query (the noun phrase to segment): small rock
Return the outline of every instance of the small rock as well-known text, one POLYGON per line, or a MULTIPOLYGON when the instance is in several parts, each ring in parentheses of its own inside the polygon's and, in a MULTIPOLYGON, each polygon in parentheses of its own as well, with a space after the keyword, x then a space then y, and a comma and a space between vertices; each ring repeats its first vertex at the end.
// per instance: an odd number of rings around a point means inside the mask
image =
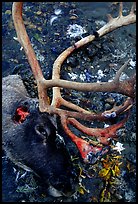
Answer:
POLYGON ((72 67, 76 67, 78 63, 78 60, 74 57, 69 57, 67 60, 67 64, 71 66, 72 67))
POLYGON ((36 13, 37 15, 41 15, 43 13, 41 11, 37 11, 36 13))
POLYGON ((6 9, 5 14, 11 15, 11 10, 7 10, 6 9))
POLYGON ((131 189, 127 192, 125 192, 125 198, 126 202, 133 202, 134 197, 135 199, 135 194, 131 189))
POLYGON ((113 105, 115 103, 115 99, 111 97, 108 98, 104 101, 108 103, 111 105, 113 105))
POLYGON ((110 110, 112 107, 109 103, 105 103, 105 110, 110 110))
POLYGON ((47 35, 48 34, 48 30, 47 29, 43 29, 45 30, 42 30, 43 35, 47 35))
POLYGON ((73 14, 70 18, 71 20, 75 20, 79 17, 78 16, 74 14, 74 16, 73 14))
POLYGON ((40 27, 36 28, 40 31, 42 31, 42 27, 40 27))
POLYGON ((98 48, 94 49, 93 49, 89 47, 86 49, 86 53, 89 58, 93 58, 97 53, 98 52, 98 48))
POLYGON ((131 141, 136 141, 136 133, 132 132, 131 141))
POLYGON ((37 26, 33 24, 29 24, 28 27, 30 29, 35 29, 36 27, 37 26))
POLYGON ((81 26, 82 25, 75 24, 71 24, 73 25, 69 25, 67 28, 67 37, 71 38, 82 37, 83 34, 88 32, 84 29, 86 28, 81 26))
POLYGON ((121 194, 117 193, 116 192, 115 196, 118 200, 122 200, 123 198, 123 196, 121 194))
POLYGON ((136 157, 134 153, 130 153, 127 157, 128 160, 134 164, 136 164, 136 157))

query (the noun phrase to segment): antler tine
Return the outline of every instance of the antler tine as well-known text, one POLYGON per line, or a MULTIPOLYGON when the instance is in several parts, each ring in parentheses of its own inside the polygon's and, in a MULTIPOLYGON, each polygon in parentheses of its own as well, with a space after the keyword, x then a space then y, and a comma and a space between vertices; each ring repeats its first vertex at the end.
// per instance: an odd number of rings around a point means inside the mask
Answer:
POLYGON ((61 122, 65 132, 67 132, 66 133, 76 145, 84 161, 85 162, 89 163, 93 163, 94 160, 97 159, 92 157, 97 154, 101 155, 106 153, 108 151, 108 147, 104 150, 101 146, 98 146, 98 143, 94 141, 92 141, 88 142, 81 138, 79 138, 68 128, 68 124, 71 124, 79 130, 84 133, 90 136, 94 136, 97 137, 98 142, 105 145, 109 145, 110 141, 110 139, 116 137, 116 132, 119 128, 123 127, 126 121, 127 121, 128 115, 130 113, 128 113, 123 120, 114 125, 111 126, 104 129, 100 128, 88 128, 77 121, 76 119, 72 118, 67 118, 67 116, 63 115, 61 117, 61 122))
POLYGON ((112 21, 113 19, 112 15, 111 14, 107 14, 108 22, 112 21))
POLYGON ((87 134, 89 136, 95 136, 93 137, 97 138, 98 142, 102 144, 107 145, 110 143, 110 139, 116 137, 116 131, 122 127, 123 127, 128 118, 128 114, 129 116, 128 112, 127 114, 124 118, 124 119, 117 123, 108 127, 104 128, 89 128, 83 125, 75 119, 73 118, 68 118, 68 123, 72 125, 82 132, 83 133, 87 134))
MULTIPOLYGON (((60 88, 59 87, 65 88, 72 89, 80 91, 84 91, 99 92, 115 92, 126 95, 126 96, 130 97, 134 97, 133 82, 131 79, 131 78, 127 80, 123 81, 119 81, 115 79, 120 78, 119 77, 123 70, 127 65, 129 61, 127 61, 118 71, 114 80, 110 82, 91 83, 83 83, 68 81, 67 80, 55 79, 43 81, 43 82, 47 88, 51 87, 55 87, 52 89, 54 90, 53 95, 53 105, 55 102, 55 107, 59 107, 60 106, 62 101, 61 100, 60 88), (125 81, 127 83, 127 87, 125 83, 125 81), (58 104, 57 102, 58 100, 58 104), (57 105, 59 106, 56 106, 57 105)), ((56 65, 58 65, 57 67, 59 70, 59 64, 56 65)), ((135 77, 135 73, 133 77, 134 79, 135 77)))
POLYGON ((123 16, 122 15, 123 4, 124 3, 120 2, 119 9, 119 17, 123 16))
POLYGON ((130 14, 133 14, 136 8, 136 2, 133 2, 131 9, 130 14))
POLYGON ((90 143, 82 139, 77 137, 68 127, 68 122, 69 122, 66 116, 64 115, 62 115, 61 118, 61 123, 64 128, 64 130, 66 133, 76 145, 80 153, 82 158, 83 158, 84 162, 93 163, 92 159, 92 155, 90 154, 95 154, 102 151, 102 147, 101 147, 90 145, 90 143))
POLYGON ((51 106, 47 109, 46 107, 44 111, 44 112, 48 112, 50 114, 56 114, 60 116, 61 117, 62 115, 66 116, 67 119, 69 117, 81 119, 88 121, 93 121, 91 120, 95 121, 96 120, 101 121, 105 121, 110 119, 110 118, 119 116, 119 115, 124 113, 128 111, 132 106, 133 105, 133 101, 132 98, 127 98, 125 102, 119 106, 114 106, 111 110, 105 111, 101 113, 93 114, 95 113, 86 113, 70 111, 58 108, 53 107, 55 106, 51 106))
POLYGON ((114 78, 114 81, 119 81, 120 75, 121 75, 123 71, 127 66, 130 61, 130 60, 131 59, 127 60, 123 66, 118 70, 114 78))

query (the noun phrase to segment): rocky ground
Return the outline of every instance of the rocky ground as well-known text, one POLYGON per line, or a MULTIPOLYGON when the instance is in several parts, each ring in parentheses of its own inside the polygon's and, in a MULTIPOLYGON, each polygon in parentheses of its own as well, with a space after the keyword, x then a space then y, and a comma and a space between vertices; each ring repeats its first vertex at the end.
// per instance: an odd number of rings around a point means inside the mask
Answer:
MULTIPOLYGON (((87 165, 83 163, 74 144, 70 141, 60 128, 59 133, 65 138, 69 152, 72 156, 74 164, 80 169, 80 184, 78 190, 74 196, 70 198, 54 198, 46 194, 43 186, 32 173, 26 172, 13 164, 6 156, 3 151, 2 164, 2 201, 5 202, 89 202, 136 202, 136 107, 135 103, 131 110, 130 116, 124 128, 118 131, 118 141, 123 144, 124 150, 120 153, 111 149, 111 152, 93 165, 87 165)), ((23 16, 28 34, 46 79, 50 79, 51 77, 53 63, 60 53, 80 39, 92 33, 104 25, 107 19, 106 14, 110 12, 113 16, 118 16, 118 3, 104 2, 94 3, 96 2, 49 2, 33 3, 29 2, 24 4, 24 12, 23 16)), ((131 59, 128 68, 122 75, 122 80, 134 73, 136 65, 136 26, 133 24, 119 29, 101 38, 78 50, 68 57, 62 67, 61 74, 61 78, 82 82, 90 82, 107 81, 111 79, 115 76, 116 71, 126 60, 131 59)), ((20 44, 15 40, 16 34, 13 24, 11 12, 12 2, 2 2, 2 77, 6 76, 10 74, 20 74, 31 97, 37 97, 37 87, 23 50, 20 49, 20 44)), ((73 102, 87 109, 97 112, 109 109, 116 103, 119 104, 125 99, 122 95, 109 93, 85 93, 68 90, 62 90, 62 94, 64 98, 73 102)), ((131 2, 124 2, 123 15, 127 15, 131 7, 131 2)), ((106 123, 90 123, 94 127, 103 127, 106 123)), ((50 98, 52 94, 50 90, 49 94, 50 98)))

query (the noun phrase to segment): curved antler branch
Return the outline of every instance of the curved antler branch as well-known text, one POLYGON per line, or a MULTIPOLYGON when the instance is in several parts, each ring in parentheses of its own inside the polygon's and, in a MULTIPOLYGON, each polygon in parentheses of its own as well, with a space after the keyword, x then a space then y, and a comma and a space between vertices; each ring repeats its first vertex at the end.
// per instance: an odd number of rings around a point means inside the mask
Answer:
POLYGON ((82 139, 77 137, 68 127, 68 120, 65 115, 62 115, 61 118, 61 123, 64 129, 64 130, 66 133, 75 144, 77 147, 80 153, 82 158, 83 158, 84 162, 87 162, 92 163, 96 161, 92 158, 92 155, 94 155, 98 153, 102 152, 102 147, 94 146, 88 142, 82 139))
POLYGON ((98 142, 102 144, 107 145, 110 143, 110 139, 116 137, 116 132, 118 129, 123 127, 128 118, 128 113, 127 116, 121 121, 116 124, 110 126, 106 128, 89 128, 83 125, 75 119, 73 118, 68 118, 68 123, 72 125, 82 132, 90 136, 93 136, 97 138, 98 142))
POLYGON ((127 98, 125 102, 122 105, 118 106, 114 106, 111 110, 105 111, 101 113, 97 113, 97 114, 89 112, 87 113, 77 112, 65 110, 58 108, 56 108, 53 106, 52 105, 47 108, 45 108, 44 112, 48 112, 50 114, 56 114, 60 116, 64 115, 67 118, 71 117, 74 118, 82 119, 86 121, 93 121, 97 120, 102 121, 111 120, 109 119, 114 118, 126 112, 131 108, 133 104, 133 100, 131 98, 127 98))
MULTIPOLYGON (((59 98, 61 98, 61 95, 59 91, 61 89, 56 87, 56 86, 64 88, 72 89, 80 91, 102 92, 116 92, 130 97, 134 97, 134 88, 133 88, 135 77, 136 77, 134 73, 133 78, 123 81, 119 81, 119 78, 122 72, 127 65, 130 60, 128 60, 118 71, 113 81, 109 82, 90 83, 82 83, 69 81, 60 79, 44 80, 43 82, 47 88, 54 87, 55 92, 54 96, 54 98, 56 94, 56 99, 59 98), (127 86, 125 85, 127 82, 127 86)), ((55 98, 52 99, 55 100, 55 98)), ((53 103, 52 106, 54 103, 53 101, 53 103)))
POLYGON ((30 41, 27 33, 26 30, 22 17, 22 12, 23 2, 14 2, 12 6, 12 14, 13 20, 17 35, 18 41, 19 41, 21 45, 24 49, 26 55, 37 83, 39 100, 40 104, 39 103, 40 107, 44 107, 49 105, 47 94, 47 90, 46 86, 47 85, 43 86, 43 80, 45 80, 42 73, 40 66, 37 59, 33 48, 30 41))
POLYGON ((36 80, 40 80, 43 79, 43 75, 39 64, 36 58, 36 56, 33 49, 27 33, 26 31, 22 17, 22 12, 23 2, 14 2, 12 8, 12 15, 14 23, 14 24, 16 31, 18 40, 24 49, 25 53, 27 57, 31 67, 36 80))

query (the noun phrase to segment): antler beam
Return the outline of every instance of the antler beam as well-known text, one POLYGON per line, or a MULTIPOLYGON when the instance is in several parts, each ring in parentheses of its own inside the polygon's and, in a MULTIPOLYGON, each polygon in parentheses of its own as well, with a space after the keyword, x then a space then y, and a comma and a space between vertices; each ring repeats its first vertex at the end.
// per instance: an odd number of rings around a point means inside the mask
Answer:
POLYGON ((44 79, 45 82, 45 80, 43 76, 42 71, 39 64, 37 59, 33 48, 30 41, 27 33, 25 27, 22 17, 22 12, 23 2, 14 2, 12 8, 12 14, 13 20, 17 35, 18 40, 23 48, 24 48, 25 53, 27 57, 28 61, 30 65, 35 78, 37 83, 38 88, 38 92, 41 99, 41 101, 44 101, 40 103, 46 106, 49 104, 48 101, 47 93, 46 89, 47 88, 43 89, 43 86, 40 85, 44 79))

